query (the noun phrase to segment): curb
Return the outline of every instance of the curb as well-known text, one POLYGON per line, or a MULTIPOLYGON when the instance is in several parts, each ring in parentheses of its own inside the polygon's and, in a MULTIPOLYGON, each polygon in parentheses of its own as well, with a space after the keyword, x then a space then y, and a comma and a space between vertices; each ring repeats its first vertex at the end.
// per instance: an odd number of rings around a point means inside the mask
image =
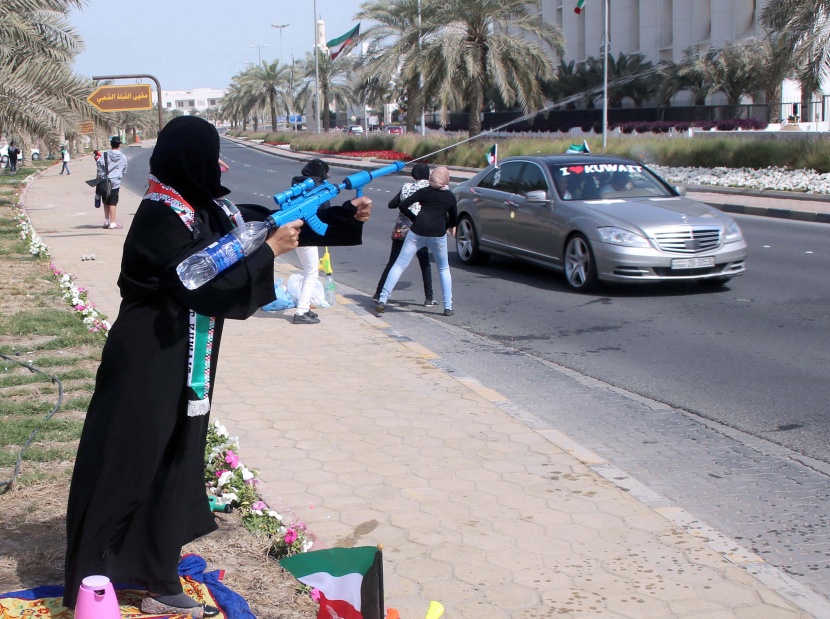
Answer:
POLYGON ((707 204, 727 213, 769 217, 797 221, 830 224, 830 213, 823 213, 766 207, 751 206, 736 204, 724 203, 709 201, 703 201, 707 204))

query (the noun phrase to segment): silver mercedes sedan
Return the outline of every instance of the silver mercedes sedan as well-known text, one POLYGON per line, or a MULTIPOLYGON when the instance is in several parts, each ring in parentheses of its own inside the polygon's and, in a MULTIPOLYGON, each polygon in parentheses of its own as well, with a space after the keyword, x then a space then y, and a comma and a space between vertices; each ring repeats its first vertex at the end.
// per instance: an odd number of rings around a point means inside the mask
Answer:
POLYGON ((602 281, 627 283, 690 280, 718 287, 744 271, 747 247, 740 228, 732 218, 715 208, 688 198, 638 161, 608 155, 578 154, 510 157, 488 167, 453 190, 458 201, 457 252, 461 262, 470 265, 484 263, 491 254, 511 257, 564 272, 567 284, 574 290, 588 291, 602 281))

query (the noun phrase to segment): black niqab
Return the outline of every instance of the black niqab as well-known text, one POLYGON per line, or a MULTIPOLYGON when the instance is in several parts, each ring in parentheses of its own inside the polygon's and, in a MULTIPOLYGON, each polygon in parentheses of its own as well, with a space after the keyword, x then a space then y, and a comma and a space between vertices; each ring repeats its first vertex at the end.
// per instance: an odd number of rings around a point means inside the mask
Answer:
POLYGON ((159 134, 157 142, 150 160, 150 172, 163 183, 174 188, 193 206, 202 205, 231 192, 221 185, 221 172, 218 164, 220 145, 218 132, 212 124, 196 116, 180 116, 170 121, 159 134))

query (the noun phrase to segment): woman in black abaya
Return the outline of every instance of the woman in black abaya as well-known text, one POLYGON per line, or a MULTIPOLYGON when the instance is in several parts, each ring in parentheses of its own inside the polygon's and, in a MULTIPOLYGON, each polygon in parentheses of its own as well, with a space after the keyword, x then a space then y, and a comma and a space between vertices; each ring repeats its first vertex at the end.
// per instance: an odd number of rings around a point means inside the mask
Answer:
POLYGON ((107 575, 113 582, 139 585, 148 591, 141 610, 148 613, 189 613, 195 618, 214 615, 217 609, 200 605, 183 593, 177 570, 182 546, 217 528, 207 500, 203 478, 204 453, 214 374, 224 319, 244 319, 274 299, 273 258, 302 245, 352 245, 361 243, 362 223, 368 219, 372 200, 362 197, 319 214, 330 227, 324 237, 297 222, 280 227, 259 249, 200 288, 188 291, 174 272, 180 262, 225 235, 243 220, 262 220, 271 211, 254 205, 236 207, 223 197, 230 192, 220 184, 219 136, 210 122, 184 115, 169 122, 160 133, 150 161, 150 187, 138 209, 125 242, 119 281, 122 303, 105 345, 76 460, 67 509, 67 545, 64 605, 74 608, 81 579, 94 574, 107 575))

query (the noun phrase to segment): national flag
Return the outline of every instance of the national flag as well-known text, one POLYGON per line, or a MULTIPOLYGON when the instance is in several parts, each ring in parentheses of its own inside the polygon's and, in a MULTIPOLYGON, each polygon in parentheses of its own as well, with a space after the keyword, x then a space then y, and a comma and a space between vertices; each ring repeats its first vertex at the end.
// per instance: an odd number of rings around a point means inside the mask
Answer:
POLYGON ((494 144, 487 152, 487 158, 488 164, 498 166, 498 161, 497 144, 494 144))
POLYGON ((565 151, 566 154, 583 153, 589 154, 590 150, 587 141, 583 139, 583 143, 580 145, 575 144, 571 144, 569 148, 565 151))
POLYGON ((320 595, 320 608, 318 612, 318 619, 384 619, 382 576, 382 553, 376 546, 349 548, 334 548, 297 554, 280 560, 279 564, 301 582, 319 591, 320 595))
POLYGON ((359 34, 360 22, 354 28, 342 36, 327 42, 326 45, 329 49, 331 53, 331 60, 336 59, 340 54, 345 52, 353 46, 359 34))
POLYGON ((577 5, 574 10, 575 14, 580 14, 582 13, 585 2, 585 0, 578 0, 577 5))

